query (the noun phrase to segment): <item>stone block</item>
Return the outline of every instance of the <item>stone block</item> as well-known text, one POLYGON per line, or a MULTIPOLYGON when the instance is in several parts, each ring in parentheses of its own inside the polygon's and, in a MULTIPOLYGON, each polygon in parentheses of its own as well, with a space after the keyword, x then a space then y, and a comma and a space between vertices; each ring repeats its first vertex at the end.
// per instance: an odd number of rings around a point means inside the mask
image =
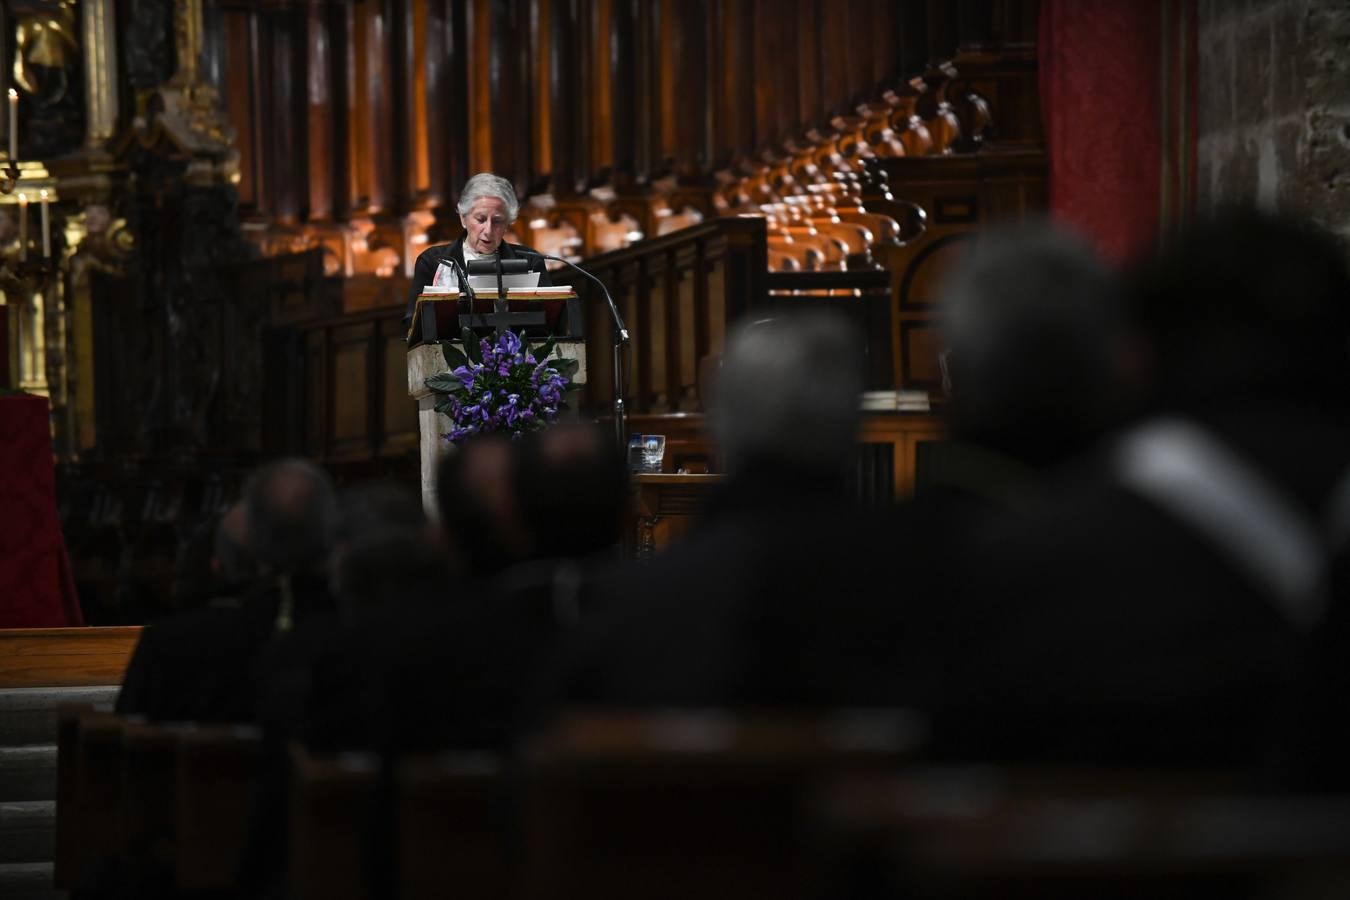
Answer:
POLYGON ((1325 105, 1342 105, 1350 101, 1350 61, 1344 49, 1350 44, 1350 7, 1341 0, 1311 0, 1297 5, 1304 10, 1299 54, 1304 60, 1303 104, 1310 107, 1325 105))
POLYGON ((1288 139, 1296 148, 1293 163, 1297 184, 1290 192, 1291 208, 1334 230, 1350 224, 1350 112, 1317 109, 1309 112, 1305 120, 1291 125, 1288 139))
POLYGON ((1258 183, 1258 158, 1259 148, 1252 136, 1234 145, 1232 151, 1219 158, 1215 179, 1218 205, 1253 203, 1256 199, 1258 183))
POLYGON ((1270 24, 1263 20, 1251 24, 1239 31, 1235 37, 1235 71, 1234 88, 1236 96, 1236 118, 1238 122, 1250 124, 1266 120, 1273 114, 1272 41, 1270 24))
POLYGON ((1303 28, 1304 12, 1299 6, 1295 5, 1281 9, 1271 22, 1273 79, 1272 92, 1272 104, 1276 115, 1291 113, 1301 108, 1306 99, 1306 83, 1308 78, 1309 62, 1304 45, 1305 36, 1303 28))
POLYGON ((1233 47, 1227 32, 1218 32, 1199 46, 1198 59, 1197 129, 1201 137, 1219 132, 1231 126, 1234 120, 1234 95, 1233 47))

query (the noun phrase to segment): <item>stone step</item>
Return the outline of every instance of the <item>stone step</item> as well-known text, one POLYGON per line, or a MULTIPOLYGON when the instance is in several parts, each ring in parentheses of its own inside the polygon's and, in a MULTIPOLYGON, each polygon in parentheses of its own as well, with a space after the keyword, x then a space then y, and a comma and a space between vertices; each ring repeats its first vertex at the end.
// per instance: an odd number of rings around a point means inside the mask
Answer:
POLYGON ((51 861, 54 856, 55 800, 39 801, 0 802, 0 863, 15 863, 51 861))
POLYGON ((55 796, 56 782, 57 748, 55 744, 35 744, 18 747, 0 747, 0 801, 52 800, 55 796))
POLYGON ((0 689, 0 747, 53 743, 56 739, 56 707, 64 703, 86 703, 111 707, 119 690, 118 686, 90 687, 16 688, 0 689))
POLYGON ((0 863, 0 898, 7 900, 66 900, 69 892, 53 888, 53 862, 48 862, 0 863))

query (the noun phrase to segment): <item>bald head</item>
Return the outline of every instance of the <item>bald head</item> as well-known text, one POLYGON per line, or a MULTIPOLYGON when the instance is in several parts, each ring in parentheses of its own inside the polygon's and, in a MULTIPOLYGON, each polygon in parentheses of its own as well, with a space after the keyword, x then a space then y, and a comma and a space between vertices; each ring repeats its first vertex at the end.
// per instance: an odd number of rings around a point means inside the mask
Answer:
POLYGON ((313 570, 325 562, 333 546, 338 520, 336 496, 331 481, 325 472, 306 460, 291 458, 266 465, 255 472, 245 489, 248 541, 258 562, 271 571, 294 573, 313 570))

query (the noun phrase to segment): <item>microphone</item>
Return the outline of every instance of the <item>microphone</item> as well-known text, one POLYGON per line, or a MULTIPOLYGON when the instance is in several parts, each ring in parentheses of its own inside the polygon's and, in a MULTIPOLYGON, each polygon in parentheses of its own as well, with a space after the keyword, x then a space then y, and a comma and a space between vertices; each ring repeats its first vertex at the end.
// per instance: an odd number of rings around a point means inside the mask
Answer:
POLYGON ((624 390, 623 348, 631 343, 629 334, 619 311, 605 284, 599 279, 579 266, 564 258, 529 250, 528 255, 538 257, 544 260, 555 260, 561 262, 580 273, 599 286, 606 300, 613 320, 616 336, 613 352, 613 363, 614 391, 613 412, 616 442, 620 453, 627 452, 627 412, 624 390))
POLYGON ((469 303, 469 311, 471 314, 473 310, 474 292, 470 286, 467 274, 454 256, 447 254, 442 261, 448 263, 459 279, 461 295, 467 299, 469 303))
POLYGON ((618 337, 618 343, 623 346, 629 343, 629 334, 618 308, 604 283, 586 270, 564 258, 535 251, 527 251, 527 255, 534 256, 544 260, 553 260, 561 262, 580 273, 599 286, 607 302, 618 337))

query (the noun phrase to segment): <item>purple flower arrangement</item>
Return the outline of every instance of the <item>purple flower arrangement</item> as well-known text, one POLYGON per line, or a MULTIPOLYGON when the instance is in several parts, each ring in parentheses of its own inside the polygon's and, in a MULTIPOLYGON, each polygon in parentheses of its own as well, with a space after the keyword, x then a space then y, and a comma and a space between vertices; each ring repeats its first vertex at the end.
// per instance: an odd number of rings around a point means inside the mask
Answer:
POLYGON ((497 432, 516 438, 523 434, 540 429, 556 421, 560 409, 565 408, 565 394, 579 387, 571 381, 578 368, 576 359, 548 358, 556 346, 553 337, 538 347, 531 347, 525 337, 506 330, 499 331, 491 338, 477 339, 467 327, 462 336, 463 351, 446 341, 441 344, 443 356, 452 371, 429 377, 425 383, 439 396, 435 409, 451 418, 453 429, 442 437, 449 442, 460 443, 474 435, 497 432))

